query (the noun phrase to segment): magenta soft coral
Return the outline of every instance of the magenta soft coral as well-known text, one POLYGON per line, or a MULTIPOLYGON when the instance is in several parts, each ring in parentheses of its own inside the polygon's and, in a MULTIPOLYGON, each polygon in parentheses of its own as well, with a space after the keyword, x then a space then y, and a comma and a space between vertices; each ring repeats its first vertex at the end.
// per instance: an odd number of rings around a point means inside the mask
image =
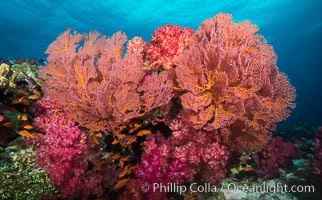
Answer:
POLYGON ((267 179, 275 178, 279 176, 279 169, 285 167, 289 164, 292 159, 296 158, 297 154, 297 152, 296 148, 294 144, 290 142, 283 142, 283 139, 280 137, 276 137, 271 139, 271 140, 263 150, 253 156, 257 166, 256 165, 255 173, 260 177, 267 179))
POLYGON ((170 124, 170 128, 172 131, 172 136, 166 139, 160 133, 155 135, 149 135, 147 140, 144 144, 145 153, 151 155, 154 149, 158 149, 160 153, 161 157, 160 157, 162 166, 167 166, 168 160, 176 159, 186 164, 187 167, 193 175, 198 175, 201 179, 201 181, 208 182, 215 184, 218 184, 225 176, 226 165, 230 156, 229 150, 223 145, 218 142, 213 133, 193 129, 191 124, 180 116, 170 124))
POLYGON ((230 153, 228 149, 217 141, 212 133, 203 131, 197 131, 193 129, 191 124, 180 115, 178 119, 174 120, 170 125, 170 129, 172 130, 172 135, 168 138, 163 137, 162 133, 152 134, 147 136, 147 141, 144 142, 144 153, 141 159, 140 165, 135 171, 135 175, 136 179, 132 179, 126 187, 126 191, 122 195, 120 199, 128 199, 132 198, 143 199, 166 199, 166 194, 158 192, 151 192, 152 183, 161 183, 165 185, 169 183, 174 183, 181 184, 185 182, 190 182, 195 179, 201 181, 217 184, 226 176, 226 166, 230 156, 230 153), (149 192, 143 193, 140 186, 144 184, 150 187, 149 192))
POLYGON ((49 99, 45 97, 44 99, 37 102, 33 109, 35 111, 42 113, 34 119, 34 128, 47 134, 35 137, 28 141, 28 144, 32 145, 36 150, 36 163, 38 167, 43 167, 50 177, 52 183, 60 189, 62 199, 76 194, 84 196, 91 194, 102 195, 102 188, 100 185, 102 182, 102 176, 93 172, 86 172, 88 166, 86 156, 86 152, 88 147, 86 143, 86 136, 79 128, 62 113, 59 110, 55 105, 55 103, 49 101, 49 99), (38 107, 41 105, 46 107, 38 107))
POLYGON ((122 195, 120 199, 127 199, 135 197, 141 197, 137 199, 167 199, 167 194, 158 190, 153 191, 153 184, 157 183, 166 186, 169 184, 181 184, 185 182, 183 181, 189 180, 193 177, 190 171, 186 169, 186 164, 178 159, 174 159, 165 166, 161 164, 161 158, 160 154, 157 149, 153 149, 149 155, 144 155, 141 159, 140 166, 134 170, 135 175, 136 179, 132 179, 127 186, 125 191, 122 195), (144 193, 142 187, 147 187, 150 189, 144 193))
POLYGON ((321 184, 322 182, 322 145, 322 127, 319 127, 317 134, 316 132, 316 137, 314 138, 312 142, 315 150, 314 161, 313 159, 310 163, 310 168, 312 172, 313 175, 318 178, 321 184))
POLYGON ((178 159, 174 159, 169 162, 167 166, 167 168, 165 168, 161 165, 160 156, 158 150, 154 149, 151 153, 150 155, 146 155, 142 156, 141 161, 141 166, 135 169, 135 176, 138 178, 145 180, 146 182, 153 183, 157 181, 164 184, 169 183, 176 183, 181 184, 186 180, 192 179, 191 178, 191 174, 184 168, 186 167, 185 163, 184 163, 178 159))

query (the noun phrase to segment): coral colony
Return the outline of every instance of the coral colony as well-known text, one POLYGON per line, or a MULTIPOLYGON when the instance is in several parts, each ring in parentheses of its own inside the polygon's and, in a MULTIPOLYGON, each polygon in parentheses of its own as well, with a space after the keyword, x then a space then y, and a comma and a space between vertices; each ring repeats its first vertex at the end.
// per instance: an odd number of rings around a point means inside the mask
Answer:
MULTIPOLYGON (((1 130, 6 131, 13 129, 23 136, 29 138, 27 142, 35 151, 36 166, 43 168, 50 178, 50 183, 60 191, 52 198, 99 198, 113 195, 121 199, 167 199, 170 193, 182 193, 182 188, 187 189, 189 184, 202 183, 212 192, 229 173, 229 169, 235 167, 238 160, 252 154, 248 159, 253 159, 253 166, 244 165, 243 169, 265 179, 271 179, 279 176, 279 169, 288 165, 292 159, 297 158, 297 150, 294 144, 285 141, 280 137, 271 137, 277 122, 286 119, 295 105, 295 88, 291 86, 285 74, 279 72, 276 63, 277 56, 262 35, 256 34, 259 28, 247 21, 234 23, 230 15, 221 13, 203 22, 196 31, 190 28, 182 28, 177 25, 166 25, 156 29, 149 43, 138 37, 128 40, 124 33, 118 32, 109 37, 93 30, 88 34, 73 33, 68 29, 60 35, 51 43, 46 51, 48 64, 38 67, 37 76, 31 76, 35 73, 33 66, 24 61, 13 64, 7 63, 1 64, 0 86, 4 96, 23 107, 10 112, 15 113, 21 110, 15 127, 5 108, 10 102, 1 102, 1 130), (19 76, 26 81, 23 87, 13 81, 19 76), (31 68, 27 73, 22 70, 31 68)), ((321 128, 314 142, 317 152, 310 165, 314 174, 321 176, 321 128)), ((191 190, 198 190, 192 186, 191 190)))

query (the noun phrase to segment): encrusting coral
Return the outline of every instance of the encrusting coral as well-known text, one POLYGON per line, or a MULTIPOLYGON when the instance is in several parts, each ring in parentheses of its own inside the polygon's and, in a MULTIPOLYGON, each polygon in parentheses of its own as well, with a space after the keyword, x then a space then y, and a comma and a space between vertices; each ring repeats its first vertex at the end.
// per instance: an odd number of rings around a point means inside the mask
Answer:
POLYGON ((289 117, 290 109, 294 108, 295 90, 289 83, 285 75, 279 72, 276 63, 276 56, 271 46, 267 44, 262 36, 254 33, 259 29, 247 21, 234 24, 229 14, 218 14, 214 18, 204 21, 197 30, 188 49, 183 51, 177 59, 175 70, 179 86, 185 93, 180 97, 183 108, 195 128, 216 132, 222 136, 226 145, 237 151, 257 151, 262 149, 271 136, 269 131, 274 130, 275 123, 289 117))
POLYGON ((37 77, 37 68, 36 64, 32 64, 32 65, 26 62, 24 62, 20 64, 13 64, 11 67, 11 69, 15 71, 17 74, 17 78, 19 79, 23 79, 24 77, 22 76, 21 72, 25 73, 28 77, 35 78, 37 77))
POLYGON ((35 167, 35 152, 30 148, 26 148, 25 144, 25 138, 20 137, 15 140, 10 142, 6 148, 0 148, 0 195, 1 199, 25 199, 36 200, 41 199, 45 196, 49 198, 53 196, 58 193, 57 189, 52 185, 50 184, 50 180, 48 175, 43 169, 35 167))
POLYGON ((2 63, 0 66, 0 89, 5 89, 7 91, 12 90, 16 88, 15 79, 17 75, 10 67, 8 64, 2 63))

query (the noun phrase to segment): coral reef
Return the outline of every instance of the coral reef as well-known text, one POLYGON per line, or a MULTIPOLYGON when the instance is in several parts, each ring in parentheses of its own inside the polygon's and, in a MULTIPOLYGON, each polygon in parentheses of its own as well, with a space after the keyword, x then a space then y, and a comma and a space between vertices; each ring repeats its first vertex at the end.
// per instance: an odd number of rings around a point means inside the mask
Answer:
POLYGON ((176 66, 175 70, 179 86, 185 93, 180 97, 184 110, 189 113, 189 120, 193 123, 195 128, 218 132, 229 147, 240 152, 247 151, 258 151, 262 149, 270 138, 270 131, 274 130, 276 122, 286 119, 290 113, 290 109, 294 108, 295 90, 289 83, 285 75, 279 72, 276 63, 276 56, 272 47, 268 45, 261 35, 255 34, 258 28, 247 21, 234 24, 229 14, 217 14, 214 18, 206 20, 201 24, 193 38, 190 46, 179 55, 175 62, 176 66))
MULTIPOLYGON (((263 36, 256 34, 258 28, 247 21, 238 23, 233 22, 230 15, 220 13, 213 18, 205 20, 195 33, 191 28, 181 28, 177 25, 167 25, 159 27, 154 31, 151 41, 146 42, 138 36, 128 41, 125 33, 117 32, 110 37, 94 31, 84 35, 67 29, 49 45, 46 51, 48 64, 38 68, 39 78, 35 72, 37 60, 18 58, 0 66, 0 92, 1 97, 0 106, 0 131, 12 132, 16 137, 21 136, 30 138, 27 143, 35 149, 35 162, 37 167, 42 167, 49 176, 51 182, 59 191, 54 198, 65 199, 98 199, 113 195, 121 199, 165 199, 174 195, 163 192, 144 191, 146 186, 151 187, 154 183, 186 185, 192 182, 207 183, 218 186, 230 171, 240 174, 247 170, 254 176, 254 159, 257 165, 255 171, 258 176, 268 179, 279 175, 279 168, 284 167, 296 156, 296 150, 293 144, 283 141, 281 137, 272 138, 271 134, 278 122, 287 118, 294 107, 295 91, 284 74, 279 71, 276 65, 276 56, 271 46, 267 44, 263 36), (248 155, 258 151, 253 160, 248 155)), ((314 175, 319 173, 320 153, 318 149, 315 160, 311 164, 314 175)), ((320 133, 314 141, 315 148, 320 149, 320 133)))

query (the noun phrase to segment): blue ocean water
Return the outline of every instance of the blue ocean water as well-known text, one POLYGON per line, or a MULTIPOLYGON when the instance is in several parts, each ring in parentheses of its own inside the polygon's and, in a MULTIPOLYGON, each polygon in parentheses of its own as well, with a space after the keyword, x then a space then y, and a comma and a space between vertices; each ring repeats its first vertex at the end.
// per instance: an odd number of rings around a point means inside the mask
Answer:
POLYGON ((231 13, 235 22, 247 20, 259 26, 260 32, 274 48, 278 56, 278 65, 281 71, 285 72, 297 90, 297 107, 292 113, 287 122, 304 122, 322 126, 322 4, 322 0, 272 0, 266 1, 256 0, 222 1, 224 0, 208 1, 186 0, 139 0, 135 1, 127 0, 118 1, 100 0, 84 0, 80 1, 68 0, 0 0, 1 5, 0 18, 0 58, 12 57, 45 58, 44 52, 49 44, 62 32, 68 27, 79 32, 88 32, 92 30, 97 30, 103 34, 110 35, 119 30, 124 31, 128 37, 142 36, 146 41, 150 40, 150 36, 157 27, 167 24, 178 24, 182 27, 189 27, 196 29, 202 21, 213 16, 219 12, 231 13))

